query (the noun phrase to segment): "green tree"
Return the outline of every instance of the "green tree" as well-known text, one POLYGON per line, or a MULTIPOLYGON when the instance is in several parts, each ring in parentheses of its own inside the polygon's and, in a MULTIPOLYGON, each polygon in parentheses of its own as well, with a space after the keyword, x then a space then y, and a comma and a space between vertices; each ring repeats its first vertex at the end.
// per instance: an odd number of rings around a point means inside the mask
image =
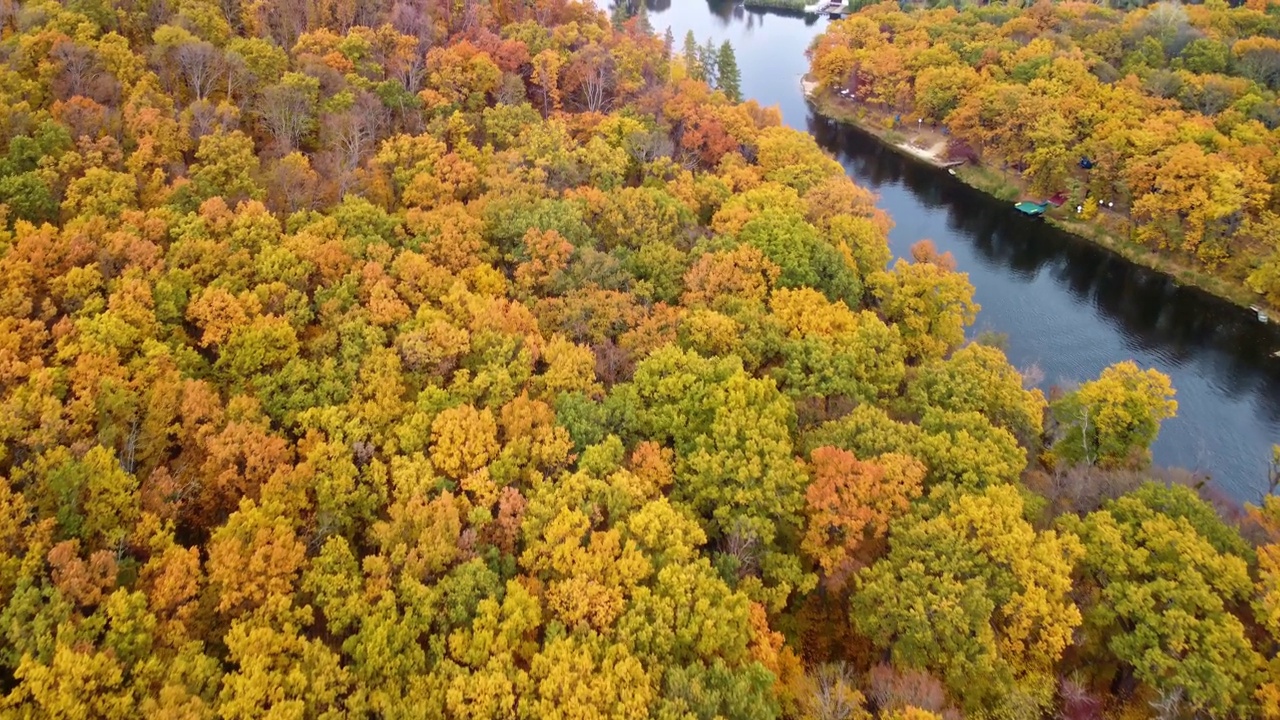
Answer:
POLYGON ((813 250, 821 241, 814 228, 799 214, 767 209, 746 222, 738 233, 738 240, 763 252, 769 259, 780 267, 782 272, 778 280, 779 286, 794 288, 803 286, 818 287, 819 279, 814 267, 813 250))
POLYGON ((701 66, 705 81, 712 87, 719 87, 718 58, 718 53, 711 38, 708 38, 705 44, 698 49, 699 65, 701 66))
POLYGON ((953 412, 978 411, 994 424, 1011 432, 1026 446, 1033 449, 1043 431, 1043 418, 1046 407, 1044 396, 1039 390, 1024 390, 1022 376, 1009 364, 1003 352, 997 348, 973 343, 957 351, 948 359, 934 362, 922 367, 909 386, 907 394, 915 411, 922 414, 930 407, 953 412))
POLYGON ((228 133, 220 130, 201 138, 196 154, 197 164, 192 167, 191 176, 196 201, 200 201, 220 195, 230 206, 243 199, 263 199, 266 191, 257 183, 260 164, 251 138, 238 130, 228 133))
POLYGON ((1187 69, 1200 74, 1220 73, 1226 70, 1231 56, 1231 50, 1225 43, 1208 38, 1198 38, 1191 41, 1181 53, 1180 58, 1187 69))
POLYGON ((768 598, 779 607, 793 590, 804 590, 814 580, 800 571, 797 559, 785 551, 785 540, 799 532, 804 501, 802 492, 807 480, 802 466, 794 456, 791 435, 795 420, 794 408, 771 380, 750 378, 737 358, 708 359, 670 347, 658 350, 637 367, 633 386, 639 405, 633 427, 641 436, 673 444, 677 458, 673 499, 688 505, 705 521, 709 537, 732 549, 721 558, 744 576, 758 575, 769 584, 768 598))
POLYGON ((638 11, 636 15, 637 23, 637 29, 647 36, 654 34, 654 29, 650 20, 646 4, 643 1, 638 3, 638 11))
POLYGON ((1063 528, 1079 535, 1086 552, 1079 566, 1080 584, 1088 599, 1084 611, 1085 649, 1095 660, 1085 665, 1104 679, 1132 677, 1166 697, 1180 698, 1185 710, 1217 716, 1252 715, 1252 695, 1261 661, 1233 609, 1247 600, 1253 589, 1248 570, 1247 547, 1235 531, 1226 527, 1213 510, 1186 487, 1149 484, 1082 519, 1068 515, 1060 522, 1063 528))
POLYGON ((662 717, 741 718, 745 720, 768 720, 779 716, 778 702, 772 688, 776 680, 770 672, 759 664, 753 664, 740 671, 729 667, 720 659, 710 663, 668 668, 664 671, 662 694, 656 715, 662 717))
POLYGON ((686 74, 689 79, 707 81, 705 68, 702 63, 702 58, 699 45, 691 29, 686 34, 683 43, 682 55, 686 74))
POLYGON ((896 395, 906 374, 905 349, 895 328, 887 326, 872 312, 853 313, 841 302, 830 303, 816 290, 780 290, 774 292, 770 303, 774 319, 780 322, 787 334, 780 347, 782 361, 772 372, 784 391, 798 399, 812 398, 822 400, 825 407, 831 399, 848 399, 870 402, 896 395))
POLYGON ((727 39, 720 46, 717 57, 717 87, 724 92, 730 100, 737 102, 741 100, 741 77, 734 52, 730 43, 727 39))
POLYGON ((978 488, 997 483, 1016 483, 1027 463, 1027 454, 1010 432, 994 425, 987 417, 975 411, 949 412, 929 409, 919 424, 925 435, 911 451, 926 463, 930 470, 930 480, 936 482, 950 482, 966 488, 978 488))
POLYGON ((114 452, 99 445, 89 449, 82 458, 75 458, 65 447, 54 448, 36 460, 34 469, 40 485, 27 491, 41 517, 56 520, 60 537, 80 539, 87 550, 116 549, 125 540, 139 513, 137 478, 125 472, 114 452))

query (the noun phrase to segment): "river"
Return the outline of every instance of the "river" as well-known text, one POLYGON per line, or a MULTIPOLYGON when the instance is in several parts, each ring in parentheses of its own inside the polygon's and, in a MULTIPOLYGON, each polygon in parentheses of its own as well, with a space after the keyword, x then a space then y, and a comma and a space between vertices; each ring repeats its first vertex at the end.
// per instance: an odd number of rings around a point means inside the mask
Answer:
POLYGON ((1006 351, 1012 363, 1022 369, 1036 364, 1044 374, 1044 389, 1089 380, 1110 364, 1128 359, 1170 375, 1177 393, 1179 416, 1166 422, 1153 448, 1155 463, 1208 474, 1222 491, 1239 502, 1257 502, 1265 488, 1265 470, 1272 443, 1280 443, 1280 360, 1270 356, 1280 348, 1280 326, 1259 324, 1253 314, 1147 269, 1040 222, 1017 215, 1010 205, 973 190, 943 171, 900 155, 861 131, 817 117, 802 95, 799 82, 808 67, 804 52, 829 21, 750 11, 725 0, 648 0, 650 21, 659 34, 671 27, 678 49, 687 30, 692 30, 700 43, 731 41, 741 70, 743 97, 780 108, 785 124, 811 133, 841 163, 855 182, 874 191, 896 224, 888 237, 895 255, 904 256, 912 243, 927 237, 956 258, 959 270, 968 273, 982 308, 972 333, 991 331, 1007 336, 1006 351))

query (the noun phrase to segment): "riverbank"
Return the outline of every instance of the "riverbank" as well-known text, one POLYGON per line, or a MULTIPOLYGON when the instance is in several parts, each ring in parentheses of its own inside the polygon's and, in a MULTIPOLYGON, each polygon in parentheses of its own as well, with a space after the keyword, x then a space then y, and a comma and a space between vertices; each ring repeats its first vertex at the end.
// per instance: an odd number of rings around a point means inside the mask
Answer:
POLYGON ((803 13, 806 6, 805 0, 743 0, 742 4, 746 9, 767 10, 776 10, 794 13, 803 13))
MULTIPOLYGON (((895 151, 937 168, 947 170, 963 183, 998 199, 1014 202, 1023 197, 1026 188, 1019 175, 996 168, 974 163, 957 165, 946 157, 946 143, 940 134, 928 127, 922 127, 917 130, 893 123, 891 115, 873 112, 862 106, 856 112, 851 106, 851 102, 817 88, 816 84, 806 79, 801 82, 803 91, 816 113, 831 120, 852 125, 873 136, 895 151)), ((1129 241, 1126 219, 1116 213, 1099 212, 1092 221, 1073 217, 1073 208, 1055 208, 1051 207, 1043 217, 1046 222, 1072 235, 1096 244, 1134 263, 1172 277, 1178 284, 1191 286, 1245 309, 1264 307, 1272 318, 1280 318, 1280 309, 1268 305, 1264 299, 1239 283, 1210 273, 1190 262, 1129 241)))

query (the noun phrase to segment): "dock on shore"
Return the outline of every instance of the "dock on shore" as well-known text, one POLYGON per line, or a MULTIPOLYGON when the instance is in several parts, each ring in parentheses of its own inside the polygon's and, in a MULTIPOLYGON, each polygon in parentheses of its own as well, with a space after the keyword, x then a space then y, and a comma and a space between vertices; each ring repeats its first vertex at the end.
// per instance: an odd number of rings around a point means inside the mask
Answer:
POLYGON ((804 7, 804 12, 808 14, 824 14, 841 11, 844 6, 843 0, 817 0, 817 1, 804 7))

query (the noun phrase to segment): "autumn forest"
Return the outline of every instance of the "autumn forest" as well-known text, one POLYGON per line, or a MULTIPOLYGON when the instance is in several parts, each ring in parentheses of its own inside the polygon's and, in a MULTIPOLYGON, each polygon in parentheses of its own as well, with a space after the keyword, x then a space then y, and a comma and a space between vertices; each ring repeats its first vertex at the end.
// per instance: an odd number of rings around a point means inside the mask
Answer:
POLYGON ((870 4, 848 20, 832 25, 812 50, 813 75, 827 87, 850 89, 857 103, 925 121, 949 132, 951 156, 1009 170, 1032 197, 1066 194, 1084 222, 1124 243, 1174 259, 1179 265, 1217 276, 1249 293, 1243 296, 1280 306, 1280 103, 1280 6, 1257 0, 1231 6, 1221 0, 1192 4, 1157 2, 1125 12, 1105 4, 1044 1, 1023 8, 1008 3, 902 11, 897 3, 870 4))
POLYGON ((1243 509, 1218 506, 1182 473, 1151 466, 1149 447, 1178 404, 1169 378, 1126 361, 1085 383, 1049 391, 971 330, 978 307, 968 278, 926 240, 895 261, 885 240, 892 221, 808 135, 782 127, 777 110, 739 101, 733 48, 655 34, 644 11, 611 14, 576 0, 0 0, 0 718, 661 718, 665 719, 1280 718, 1280 497, 1243 509))

